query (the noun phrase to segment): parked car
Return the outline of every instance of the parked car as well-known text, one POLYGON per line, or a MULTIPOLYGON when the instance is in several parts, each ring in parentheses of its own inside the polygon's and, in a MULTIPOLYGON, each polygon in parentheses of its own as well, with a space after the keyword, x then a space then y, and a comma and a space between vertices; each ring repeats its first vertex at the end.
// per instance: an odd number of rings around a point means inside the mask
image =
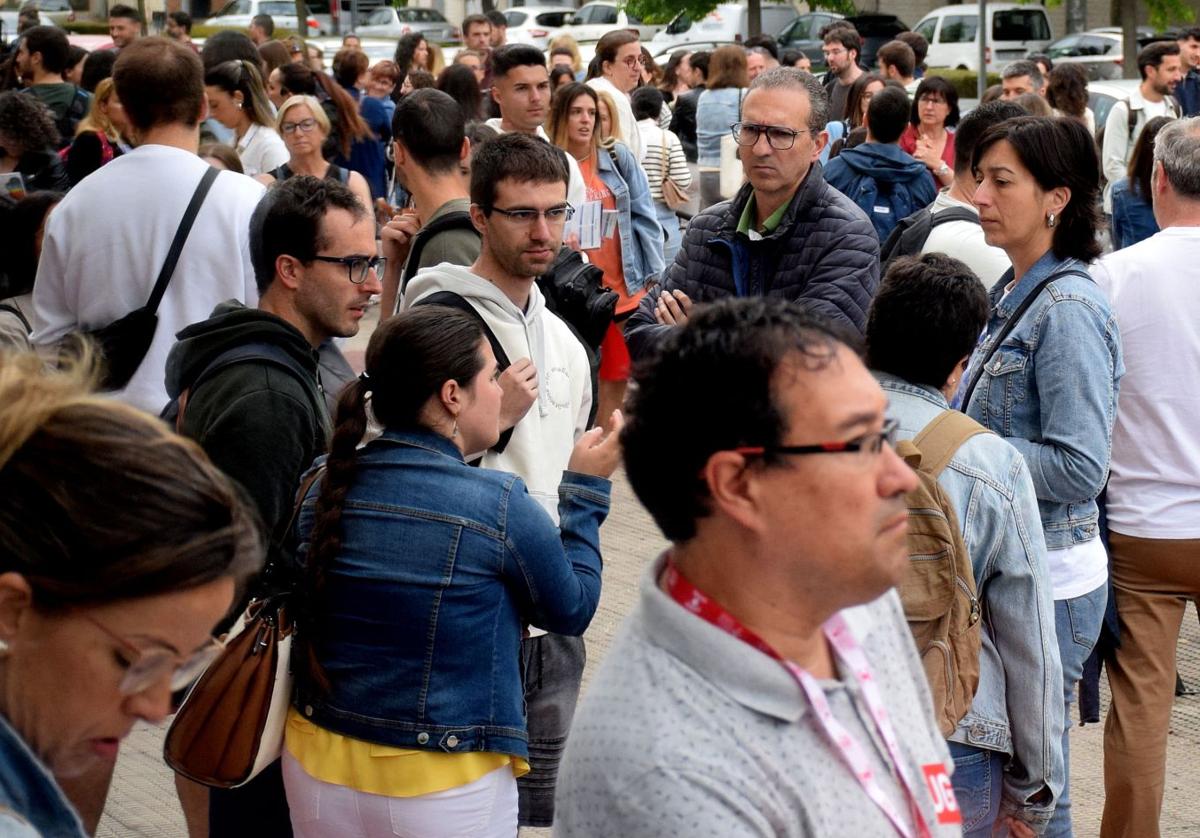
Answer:
POLYGON ((1101 81, 1089 82, 1088 89, 1089 106, 1094 113, 1097 132, 1104 126, 1112 106, 1117 102, 1127 98, 1139 87, 1140 81, 1133 79, 1113 79, 1101 81))
MULTIPOLYGON (((1006 3, 988 3, 986 9, 990 24, 986 60, 987 70, 999 70, 1012 61, 1021 59, 1031 52, 1044 52, 1053 39, 1050 23, 1043 7, 1030 4, 1006 3)), ((931 67, 947 67, 979 71, 979 8, 977 4, 940 6, 931 12, 913 28, 922 35, 931 43, 925 63, 931 67)))
POLYGON ((859 58, 859 64, 869 70, 875 69, 877 52, 880 47, 895 39, 897 35, 908 30, 908 26, 895 15, 889 14, 864 14, 845 18, 854 25, 862 39, 863 45, 859 58))
POLYGON ((533 45, 543 50, 547 49, 550 40, 557 35, 563 26, 567 25, 577 10, 570 6, 528 6, 509 10, 504 13, 507 21, 506 40, 510 43, 521 43, 533 45))
MULTIPOLYGON (((16 38, 18 29, 18 10, 0 10, 0 42, 7 44, 11 43, 16 38)), ((44 10, 39 10, 39 25, 56 25, 44 10)))
POLYGON ((1106 32, 1089 31, 1065 36, 1055 41, 1046 48, 1045 52, 1055 64, 1066 63, 1078 64, 1087 74, 1089 80, 1118 79, 1122 74, 1123 56, 1122 35, 1106 32))
POLYGON ((598 41, 604 34, 615 29, 627 29, 637 32, 642 40, 649 41, 665 26, 645 24, 639 19, 630 15, 616 3, 602 0, 585 4, 577 11, 563 30, 570 34, 580 43, 598 41))
POLYGON ((806 55, 815 67, 824 66, 823 42, 819 35, 822 28, 837 19, 841 19, 843 15, 832 12, 814 12, 797 16, 781 30, 777 38, 780 49, 798 49, 806 55))
POLYGON ((381 37, 396 38, 413 33, 418 33, 424 36, 427 40, 439 43, 459 43, 462 39, 461 31, 447 20, 439 10, 430 8, 381 6, 366 16, 365 21, 355 29, 355 33, 363 37, 381 37))
POLYGON ((38 9, 55 24, 60 26, 65 23, 74 22, 76 18, 76 13, 68 0, 37 0, 38 9))
MULTIPOLYGON (((722 3, 699 21, 693 21, 684 11, 677 14, 665 28, 654 36, 649 47, 652 52, 657 48, 700 40, 740 42, 750 37, 747 7, 742 3, 722 3)), ((788 2, 763 2, 761 6, 761 31, 765 33, 777 33, 795 17, 795 8, 788 2)))
MULTIPOLYGON (((232 0, 213 16, 203 22, 208 26, 217 28, 236 29, 246 29, 255 15, 266 14, 271 16, 276 27, 294 32, 298 31, 295 3, 290 0, 232 0)), ((315 17, 311 13, 307 20, 308 35, 322 35, 326 33, 315 17)))
MULTIPOLYGON (((396 46, 396 39, 391 39, 360 37, 360 48, 368 56, 371 66, 382 60, 389 60, 393 58, 396 46)), ((317 46, 322 50, 327 66, 331 65, 333 56, 342 48, 343 37, 330 35, 309 39, 308 43, 317 46)))
POLYGON ((673 44, 664 46, 660 44, 647 45, 654 60, 659 66, 663 66, 675 52, 682 51, 690 52, 703 51, 711 52, 721 46, 738 45, 736 41, 690 41, 686 43, 673 44))

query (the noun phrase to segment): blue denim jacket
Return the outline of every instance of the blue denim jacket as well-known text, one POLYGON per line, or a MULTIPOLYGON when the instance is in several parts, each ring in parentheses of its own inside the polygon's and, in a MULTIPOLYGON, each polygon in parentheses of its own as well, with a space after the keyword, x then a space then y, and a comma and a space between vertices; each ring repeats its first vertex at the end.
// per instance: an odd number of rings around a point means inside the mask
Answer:
POLYGON ((1114 183, 1111 194, 1112 204, 1112 237, 1114 250, 1123 249, 1148 238, 1159 231, 1151 203, 1134 190, 1129 179, 1125 178, 1114 183))
MULTIPOLYGON (((561 634, 581 635, 597 608, 601 584, 599 528, 608 511, 610 482, 600 478, 565 471, 559 490, 561 532, 514 474, 467 466, 451 441, 434 433, 388 431, 358 453, 354 478, 345 498, 340 552, 325 570, 324 595, 314 605, 309 641, 332 687, 323 694, 302 666, 297 673, 296 707, 315 724, 341 734, 386 746, 447 752, 486 751, 528 757, 523 691, 519 668, 522 625, 528 622, 561 634)), ((306 560, 318 486, 311 489, 297 524, 306 560)))
POLYGON ((0 836, 7 838, 85 838, 87 834, 74 810, 61 791, 46 768, 37 758, 3 716, 0 716, 0 836))
POLYGON ((643 289, 650 280, 657 277, 665 268, 664 255, 663 230, 658 220, 646 175, 627 146, 618 142, 611 147, 619 165, 614 167, 611 154, 603 149, 597 150, 597 175, 611 190, 616 200, 618 215, 617 233, 620 237, 624 278, 627 292, 631 296, 643 289))
POLYGON ((1015 275, 1011 268, 989 292, 992 308, 986 332, 971 358, 968 381, 983 358, 990 356, 965 412, 1007 440, 1023 454, 1032 477, 1048 549, 1056 550, 1091 541, 1098 533, 1098 497, 1107 479, 1119 381, 1124 371, 1117 323, 1105 296, 1088 275, 1084 264, 1072 258, 1060 260, 1050 251, 1040 258, 1003 301, 1004 289, 1015 275), (1043 278, 1056 276, 1032 304, 995 353, 991 353, 992 336, 997 335, 1017 307, 1043 278))
MULTIPOLYGON (((1066 778, 1061 742, 1064 720, 1062 674, 1055 631, 1055 615, 1044 541, 1033 485, 1026 464, 1017 450, 993 434, 974 436, 960 447, 937 481, 952 501, 969 554, 983 609, 983 633, 978 688, 970 709, 949 740, 1011 755, 1004 774, 1001 812, 1035 825, 1048 823, 1066 778), (1051 795, 1035 804, 1031 800, 1048 788, 1051 795)), ((911 439, 949 406, 941 393, 931 387, 913 384, 885 373, 875 374, 889 399, 888 416, 899 423, 899 439, 911 439)))
POLYGON ((742 100, 748 91, 741 88, 728 87, 703 91, 697 101, 697 162, 700 167, 719 167, 721 163, 720 146, 722 138, 730 133, 730 126, 739 121, 742 100))

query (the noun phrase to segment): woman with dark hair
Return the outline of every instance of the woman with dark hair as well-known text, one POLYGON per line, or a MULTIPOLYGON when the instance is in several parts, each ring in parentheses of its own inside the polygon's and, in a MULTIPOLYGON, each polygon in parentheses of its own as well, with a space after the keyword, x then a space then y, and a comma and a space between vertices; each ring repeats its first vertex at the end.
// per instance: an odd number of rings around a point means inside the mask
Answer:
POLYGON ((690 84, 681 77, 681 69, 690 73, 690 65, 688 61, 689 51, 685 49, 680 49, 671 54, 663 70, 661 80, 657 85, 667 103, 673 102, 675 98, 691 89, 690 84))
POLYGON ((291 59, 288 47, 280 40, 269 40, 259 45, 258 50, 264 69, 264 73, 268 78, 275 69, 290 63, 291 59))
POLYGON ((575 81, 576 75, 567 64, 558 64, 553 66, 550 72, 551 96, 560 88, 566 84, 575 81))
MULTIPOLYGON (((424 36, 419 33, 409 33, 400 38, 395 49, 393 60, 397 67, 397 77, 399 82, 403 81, 411 69, 429 70, 430 59, 428 45, 424 36)), ((399 84, 393 95, 394 99, 399 100, 399 84)))
POLYGON ((452 65, 444 69, 438 78, 436 87, 456 100, 463 112, 466 122, 484 120, 482 95, 473 70, 465 65, 452 65))
POLYGON ((1112 243, 1115 250, 1131 246, 1159 232, 1152 205, 1151 175, 1153 170, 1155 140, 1160 130, 1171 121, 1170 117, 1154 117, 1146 123, 1135 144, 1128 163, 1128 176, 1115 182, 1112 189, 1112 243))
MULTIPOLYGON (((20 200, 3 207, 3 216, 0 220, 0 253, 4 253, 4 263, 0 273, 0 350, 10 348, 29 352, 34 348, 28 339, 31 333, 32 295, 42 244, 45 221, 50 211, 63 198, 63 193, 44 191, 29 194, 20 200)), ((3 200, 7 205, 10 200, 4 196, 3 200)))
MULTIPOLYGON (((1078 121, 1051 117, 1017 117, 991 127, 975 146, 972 163, 978 185, 974 197, 987 244, 1004 249, 1013 266, 990 291, 991 310, 986 331, 970 361, 961 400, 964 411, 1014 445, 1029 464, 1044 531, 1055 610, 1056 632, 1063 672, 1064 717, 1063 752, 1068 765, 1070 705, 1085 662, 1098 637, 1107 599, 1108 559, 1099 535, 1097 499, 1107 479, 1118 386, 1123 367, 1117 324, 1106 297, 1089 276, 1086 265, 1099 256, 1098 229, 1099 160, 1094 139, 1078 121)), ((1070 835, 1069 788, 1064 786, 1046 835, 1070 835)))
POLYGON ((1096 130, 1094 113, 1088 105, 1088 78, 1081 66, 1073 63, 1061 63, 1049 73, 1046 91, 1046 99, 1057 115, 1071 117, 1081 121, 1094 136, 1096 130))
POLYGON ((827 123, 826 130, 829 135, 829 139, 821 153, 820 159, 823 165, 838 156, 844 149, 856 147, 866 141, 866 116, 868 107, 874 95, 884 89, 887 83, 881 74, 874 72, 861 74, 852 84, 847 94, 846 119, 827 123))
POLYGON ((921 80, 911 104, 910 124, 900 138, 900 148, 926 165, 937 189, 948 187, 954 179, 954 136, 953 129, 959 122, 958 94, 955 87, 945 79, 937 76, 930 76, 921 80))
MULTIPOLYGON (((646 47, 641 46, 641 79, 637 87, 644 87, 649 86, 661 90, 663 77, 663 70, 659 67, 646 47)), ((665 94, 657 119, 657 123, 661 129, 666 130, 670 125, 672 112, 665 94)), ((635 122, 639 121, 635 114, 635 122)), ((643 146, 643 155, 645 150, 643 146)))
POLYGON ((205 73, 205 85, 211 116, 235 133, 236 147, 246 174, 255 175, 270 171, 287 161, 289 155, 286 146, 274 127, 273 111, 258 67, 246 60, 232 60, 217 64, 205 73))
POLYGON ((80 86, 89 92, 93 92, 100 81, 111 77, 116 58, 116 50, 98 50, 89 53, 83 62, 83 66, 80 72, 80 86))
POLYGON ((0 684, 0 835, 85 836, 80 817, 59 788, 65 780, 112 771, 121 743, 139 720, 159 725, 171 711, 171 693, 190 684, 222 648, 210 633, 237 599, 237 593, 262 562, 262 548, 252 514, 231 482, 210 463, 197 446, 171 433, 161 420, 112 399, 89 394, 96 378, 88 359, 48 375, 36 354, 0 355, 0 534, 0 684))
POLYGON ((82 84, 82 71, 85 60, 89 54, 88 50, 73 44, 69 46, 67 62, 63 72, 63 78, 64 82, 81 86, 82 84))
POLYGON ((346 387, 339 400, 331 446, 321 474, 303 502, 298 528, 305 571, 301 589, 304 648, 297 656, 295 702, 287 723, 282 773, 297 837, 345 836, 349 822, 360 836, 420 835, 424 838, 468 838, 517 834, 517 777, 528 772, 528 747, 518 646, 524 626, 534 624, 568 636, 584 633, 598 604, 600 589, 599 527, 607 514, 611 472, 619 456, 616 433, 601 442, 599 429, 590 430, 576 445, 560 486, 559 527, 513 474, 470 467, 464 456, 489 448, 498 440, 502 397, 496 360, 477 318, 455 309, 420 305, 388 319, 374 332, 366 352, 366 373, 346 387), (384 432, 367 444, 368 408, 384 432))
POLYGON ((697 100, 696 130, 697 142, 697 161, 700 173, 700 211, 731 196, 723 196, 720 191, 722 138, 730 136, 730 126, 739 120, 742 100, 749 84, 748 70, 745 51, 741 46, 728 45, 717 48, 710 55, 706 87, 697 100))
POLYGON ((0 92, 0 174, 16 173, 21 178, 20 190, 9 186, 10 192, 58 191, 66 193, 71 184, 64 164, 58 153, 59 134, 50 111, 35 97, 16 91, 0 92))

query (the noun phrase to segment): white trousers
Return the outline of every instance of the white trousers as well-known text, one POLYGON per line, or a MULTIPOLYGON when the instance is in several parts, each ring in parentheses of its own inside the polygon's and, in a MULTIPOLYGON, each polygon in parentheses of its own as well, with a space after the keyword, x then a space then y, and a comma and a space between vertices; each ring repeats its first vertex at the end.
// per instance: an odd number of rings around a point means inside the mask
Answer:
POLYGON ((312 778, 285 749, 282 758, 282 772, 295 838, 385 838, 390 835, 405 838, 515 838, 517 833, 518 801, 517 785, 511 767, 506 765, 465 786, 414 797, 392 797, 362 792, 312 778))

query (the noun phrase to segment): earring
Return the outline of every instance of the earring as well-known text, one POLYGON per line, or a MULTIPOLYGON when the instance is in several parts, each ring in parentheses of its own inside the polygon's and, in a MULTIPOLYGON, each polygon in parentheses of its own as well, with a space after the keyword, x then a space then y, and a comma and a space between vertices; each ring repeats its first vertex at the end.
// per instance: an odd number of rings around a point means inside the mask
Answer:
POLYGON ((1055 213, 1052 212, 1048 214, 1046 222, 1047 227, 1052 228, 1056 226, 1057 221, 1055 213))
POLYGON ((455 418, 453 423, 452 434, 451 433, 452 438, 456 438, 458 435, 458 427, 457 418, 455 418))

